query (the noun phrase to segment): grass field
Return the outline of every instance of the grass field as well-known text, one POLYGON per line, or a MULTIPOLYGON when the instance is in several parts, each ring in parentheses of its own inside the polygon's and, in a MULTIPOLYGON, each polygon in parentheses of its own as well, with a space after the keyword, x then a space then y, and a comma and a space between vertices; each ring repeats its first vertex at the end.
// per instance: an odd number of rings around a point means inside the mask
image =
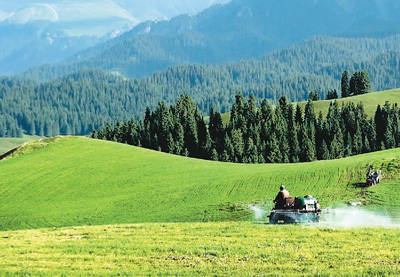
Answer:
MULTIPOLYGON (((366 113, 369 117, 373 117, 376 111, 378 105, 384 105, 387 100, 392 104, 400 104, 400 89, 394 89, 390 90, 365 94, 342 99, 336 99, 340 107, 343 103, 347 103, 351 102, 355 104, 362 102, 366 113)), ((314 108, 317 115, 321 111, 325 115, 327 114, 331 100, 323 100, 319 101, 312 102, 314 103, 314 108)), ((304 108, 306 102, 301 102, 300 105, 304 108)))
POLYGON ((0 274, 11 276, 182 276, 371 276, 400 276, 400 229, 337 229, 300 226, 270 226, 253 223, 226 223, 184 223, 121 225, 0 232, 0 274))
MULTIPOLYGON (((367 164, 372 162, 379 167, 384 164, 383 169, 387 178, 398 179, 400 153, 398 149, 367 154, 339 160, 297 164, 271 164, 255 165, 223 163, 186 158, 115 143, 75 137, 64 137, 35 142, 20 150, 15 157, 0 161, 0 230, 42 228, 40 227, 116 224, 150 222, 196 222, 242 220, 250 219, 252 215, 248 209, 248 204, 266 200, 268 209, 272 204, 272 200, 281 184, 286 185, 292 195, 312 194, 319 199, 323 207, 358 199, 367 203, 373 201, 373 197, 356 186, 363 181, 367 164)), ((383 199, 389 197, 385 191, 374 193, 383 199)), ((400 199, 400 193, 396 191, 394 198, 400 199)))
MULTIPOLYGON (((347 103, 351 102, 355 104, 363 103, 366 114, 370 117, 373 117, 376 111, 378 105, 384 105, 387 100, 392 104, 400 104, 400 89, 394 89, 390 90, 370 93, 336 100, 341 108, 342 103, 347 103)), ((314 109, 317 116, 321 110, 324 116, 327 114, 330 104, 333 100, 322 100, 318 101, 314 101, 314 109)), ((225 125, 229 124, 230 116, 230 112, 221 114, 222 120, 225 125)), ((299 102, 298 104, 304 109, 307 102, 299 102)), ((206 121, 208 121, 208 117, 205 117, 206 121)))
POLYGON ((0 155, 1 155, 12 149, 13 149, 22 144, 28 142, 40 139, 40 137, 34 136, 29 136, 25 135, 21 138, 0 138, 0 155))

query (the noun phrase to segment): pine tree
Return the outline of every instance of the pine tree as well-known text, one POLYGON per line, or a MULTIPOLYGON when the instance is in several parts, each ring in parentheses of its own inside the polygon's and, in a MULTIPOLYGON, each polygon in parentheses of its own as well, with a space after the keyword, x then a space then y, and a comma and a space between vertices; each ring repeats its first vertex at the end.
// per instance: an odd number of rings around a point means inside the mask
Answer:
POLYGON ((244 110, 244 114, 243 114, 246 120, 247 124, 246 123, 247 126, 254 125, 257 123, 257 102, 255 96, 252 94, 245 105, 244 110))
POLYGON ((326 140, 323 140, 322 145, 322 160, 328 160, 330 159, 330 155, 329 150, 325 141, 326 140))
POLYGON ((206 159, 210 156, 209 155, 211 148, 211 139, 205 123, 203 118, 199 117, 197 120, 197 128, 198 138, 199 150, 198 157, 201 158, 206 159))
POLYGON ((337 89, 333 89, 333 90, 328 91, 326 99, 329 100, 337 99, 338 98, 338 94, 336 90, 337 89))
POLYGON ((365 70, 361 72, 360 71, 359 89, 359 93, 361 94, 365 94, 369 92, 370 92, 371 86, 370 78, 369 75, 368 71, 365 70))
POLYGON ((151 117, 151 113, 150 108, 147 107, 146 109, 145 116, 143 122, 142 144, 142 146, 146 148, 150 148, 151 146, 151 121, 152 121, 151 117))
POLYGON ((303 126, 305 127, 301 130, 301 146, 300 161, 305 162, 310 162, 315 160, 316 159, 315 146, 313 143, 312 139, 308 136, 308 133, 307 126, 303 126))
POLYGON ((214 147, 211 151, 211 160, 216 161, 220 160, 219 159, 219 157, 217 152, 215 148, 214 147))
POLYGON ((324 134, 323 128, 324 122, 322 112, 319 112, 318 118, 316 122, 316 126, 315 139, 316 149, 317 159, 319 160, 323 160, 324 149, 323 148, 324 134))
POLYGON ((341 147, 339 143, 338 142, 336 135, 333 138, 333 139, 330 146, 330 157, 333 159, 339 158, 341 157, 340 152, 341 154, 341 147))
POLYGON ((355 95, 364 94, 369 92, 371 88, 371 84, 369 74, 368 72, 364 70, 365 71, 356 71, 353 75, 350 80, 350 95, 355 95))
POLYGON ((222 156, 224 157, 223 160, 227 162, 229 161, 230 162, 234 161, 235 153, 235 151, 232 143, 230 138, 227 133, 225 136, 224 143, 224 151, 222 152, 226 153, 226 156, 222 156))
POLYGON ((352 140, 350 132, 347 132, 347 136, 345 144, 344 155, 346 157, 351 156, 353 152, 353 140, 352 140))
POLYGON ((260 120, 263 122, 267 122, 271 120, 272 115, 273 111, 272 107, 268 102, 266 99, 264 99, 261 104, 260 115, 260 120))
POLYGON ((297 126, 300 127, 303 125, 303 112, 300 106, 298 105, 296 105, 295 120, 297 126))
POLYGON ((395 139, 394 135, 392 131, 392 121, 390 117, 388 117, 386 123, 386 129, 384 135, 384 141, 385 149, 390 149, 395 147, 395 139))
POLYGON ((217 150, 218 153, 222 153, 222 152, 224 148, 224 144, 225 130, 222 119, 221 114, 217 112, 215 112, 213 108, 212 108, 210 112, 209 123, 209 128, 208 126, 210 137, 211 138, 213 147, 217 150))
POLYGON ((241 132, 245 131, 245 120, 244 115, 245 105, 243 97, 241 94, 237 94, 235 98, 235 103, 232 105, 230 122, 229 124, 229 128, 230 130, 237 129, 243 131, 241 132))
POLYGON ((367 153, 371 152, 370 144, 368 138, 366 137, 364 137, 363 150, 362 149, 363 153, 367 153))
POLYGON ((226 162, 230 162, 230 158, 226 150, 224 150, 222 154, 221 161, 226 162))
POLYGON ((349 79, 349 75, 348 71, 344 71, 342 75, 341 82, 341 88, 342 98, 345 98, 350 96, 350 88, 349 79))
POLYGON ((287 122, 288 118, 287 112, 289 108, 287 107, 286 98, 281 98, 279 105, 275 109, 275 113, 273 125, 274 134, 278 142, 281 155, 281 163, 288 163, 289 161, 290 149, 287 136, 288 136, 288 124, 287 122))
POLYGON ((233 160, 235 162, 242 162, 244 155, 244 145, 242 132, 239 130, 233 130, 232 133, 232 143, 234 151, 234 155, 233 160))
POLYGON ((374 120, 376 137, 376 149, 381 149, 381 145, 384 140, 385 128, 386 122, 384 113, 380 105, 378 105, 375 114, 374 120))
POLYGON ((353 96, 358 94, 357 79, 357 73, 353 73, 355 74, 351 77, 349 85, 349 96, 353 96))
POLYGON ((317 91, 311 91, 308 96, 308 100, 311 101, 316 101, 320 100, 320 99, 319 95, 317 91))
POLYGON ((356 126, 356 130, 353 136, 353 144, 352 153, 355 154, 360 154, 362 153, 363 143, 361 129, 359 124, 357 121, 356 126))
POLYGON ((256 147, 253 142, 252 138, 249 138, 247 143, 246 146, 245 157, 248 163, 258 163, 258 152, 256 147))
POLYGON ((333 137, 333 139, 330 146, 330 155, 331 159, 343 158, 342 157, 344 156, 344 141, 341 129, 339 128, 337 132, 333 137))
POLYGON ((170 154, 174 153, 175 149, 175 144, 173 138, 172 133, 170 133, 168 134, 167 143, 167 147, 166 152, 168 153, 172 153, 170 154))
POLYGON ((272 163, 278 163, 282 161, 282 158, 278 142, 275 136, 273 135, 268 139, 267 143, 266 148, 267 157, 266 158, 267 162, 272 163))
POLYGON ((184 137, 184 131, 183 127, 179 121, 176 121, 174 127, 175 135, 174 142, 175 140, 174 154, 180 155, 184 155, 185 154, 184 137))
POLYGON ((299 161, 300 148, 298 138, 298 131, 299 127, 296 124, 294 113, 294 109, 292 104, 291 103, 288 107, 288 138, 289 150, 290 148, 289 154, 290 162, 291 162, 295 163, 299 161))

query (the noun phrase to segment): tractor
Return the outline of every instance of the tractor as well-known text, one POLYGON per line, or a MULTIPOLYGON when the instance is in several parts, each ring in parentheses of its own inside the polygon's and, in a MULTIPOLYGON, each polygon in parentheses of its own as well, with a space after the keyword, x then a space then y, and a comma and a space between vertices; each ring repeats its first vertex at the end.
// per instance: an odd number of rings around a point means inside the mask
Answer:
POLYGON ((382 171, 380 170, 377 172, 372 172, 371 169, 368 173, 367 171, 366 180, 366 186, 372 186, 377 184, 380 183, 380 182, 382 178, 382 171))
POLYGON ((285 223, 285 224, 302 223, 319 222, 321 211, 320 206, 316 198, 315 198, 310 195, 305 195, 307 196, 292 198, 293 197, 286 198, 284 206, 277 207, 277 203, 275 203, 275 206, 270 213, 269 218, 270 224, 285 223))

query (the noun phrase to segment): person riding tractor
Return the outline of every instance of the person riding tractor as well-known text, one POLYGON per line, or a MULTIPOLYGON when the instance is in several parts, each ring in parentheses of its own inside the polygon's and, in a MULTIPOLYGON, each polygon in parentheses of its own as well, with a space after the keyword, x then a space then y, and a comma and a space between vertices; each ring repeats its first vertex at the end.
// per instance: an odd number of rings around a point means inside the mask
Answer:
POLYGON ((287 223, 296 223, 319 222, 321 208, 316 198, 310 195, 307 195, 303 197, 291 197, 289 193, 282 184, 279 192, 274 200, 275 206, 268 217, 271 224, 276 224, 280 222, 287 223))
POLYGON ((280 190, 277 195, 274 201, 276 210, 277 209, 282 209, 285 207, 286 199, 291 197, 288 191, 286 190, 284 185, 283 184, 280 188, 280 190))

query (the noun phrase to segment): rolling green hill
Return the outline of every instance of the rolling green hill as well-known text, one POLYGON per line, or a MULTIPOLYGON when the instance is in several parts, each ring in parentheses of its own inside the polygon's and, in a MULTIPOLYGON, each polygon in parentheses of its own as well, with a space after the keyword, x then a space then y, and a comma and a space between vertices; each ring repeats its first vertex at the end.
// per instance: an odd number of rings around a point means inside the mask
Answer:
MULTIPOLYGON (((400 89, 392 89, 394 90, 389 90, 378 92, 376 92, 360 95, 339 99, 336 100, 340 106, 343 103, 347 103, 351 102, 355 104, 363 103, 365 111, 369 117, 373 117, 376 111, 378 105, 383 106, 387 100, 392 104, 400 104, 400 89)), ((324 116, 327 114, 331 100, 323 100, 319 101, 314 101, 314 108, 317 113, 322 112, 324 116)), ((301 102, 300 105, 304 108, 306 102, 301 102)))
MULTIPOLYGON (((359 95, 335 100, 339 103, 339 107, 343 103, 347 103, 351 102, 357 105, 359 102, 363 103, 365 111, 368 116, 373 117, 376 111, 378 105, 384 105, 387 100, 392 104, 400 104, 400 89, 393 89, 391 90, 379 91, 361 95, 359 95)), ((317 116, 320 111, 326 116, 330 103, 334 100, 322 100, 318 101, 314 101, 314 109, 317 116)), ((230 119, 230 112, 221 114, 222 119, 224 124, 228 124, 230 119)), ((298 102, 299 105, 304 109, 307 102, 298 102)), ((204 119, 208 120, 208 116, 204 119)))
MULTIPOLYGON (((14 155, 0 162, 0 230, 62 226, 91 225, 148 222, 175 222, 241 220, 251 218, 246 204, 267 200, 269 206, 280 185, 284 183, 293 195, 312 194, 319 198, 323 206, 359 199, 369 202, 368 196, 355 186, 364 179, 367 162, 383 168, 387 178, 398 178, 400 153, 398 149, 374 153, 338 160, 317 162, 302 164, 278 164, 256 165, 222 163, 185 158, 115 143, 76 137, 61 137, 28 144, 14 155)), ((383 200, 387 193, 383 191, 383 200)))

